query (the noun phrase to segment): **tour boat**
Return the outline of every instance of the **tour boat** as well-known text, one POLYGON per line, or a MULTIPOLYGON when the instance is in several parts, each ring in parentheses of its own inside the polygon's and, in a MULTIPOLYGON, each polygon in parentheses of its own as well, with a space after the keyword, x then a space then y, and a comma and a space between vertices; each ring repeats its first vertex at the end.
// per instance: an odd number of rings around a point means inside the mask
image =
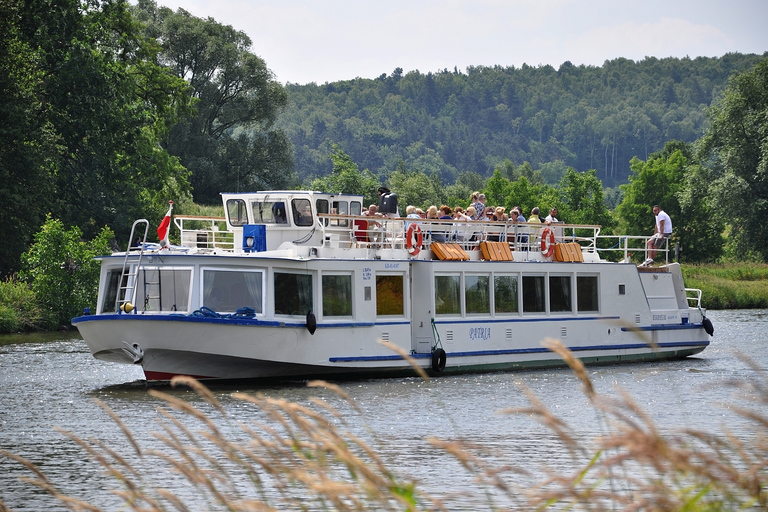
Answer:
POLYGON ((432 375, 529 369, 564 365, 562 358, 541 343, 555 338, 588 365, 677 359, 701 353, 709 344, 713 329, 701 306, 701 290, 685 288, 679 264, 668 262, 668 249, 659 250, 664 262, 642 268, 630 261, 644 255, 646 237, 608 237, 600 234, 600 226, 435 220, 363 215, 363 196, 305 191, 222 193, 225 217, 173 216, 175 246, 167 242, 171 208, 159 229, 160 244, 147 242, 150 224, 145 218, 134 222, 127 251, 102 256, 97 308, 72 320, 96 359, 142 366, 147 381, 164 381, 181 374, 201 379, 263 379, 274 380, 333 379, 415 375, 414 364, 432 375))

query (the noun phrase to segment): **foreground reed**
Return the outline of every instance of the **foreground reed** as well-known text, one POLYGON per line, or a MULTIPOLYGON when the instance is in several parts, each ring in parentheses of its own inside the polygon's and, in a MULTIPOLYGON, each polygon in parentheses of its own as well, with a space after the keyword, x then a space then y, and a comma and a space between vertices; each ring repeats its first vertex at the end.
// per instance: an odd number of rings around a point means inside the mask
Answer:
MULTIPOLYGON (((419 488, 419 484, 394 473, 375 449, 377 433, 369 432, 372 442, 361 439, 351 426, 365 420, 357 404, 338 385, 314 380, 307 385, 334 392, 344 407, 333 407, 325 400, 314 398, 309 406, 256 394, 233 393, 232 398, 240 405, 254 408, 259 421, 237 422, 209 389, 191 378, 175 378, 171 384, 190 387, 208 404, 195 405, 168 392, 153 389, 148 392, 162 401, 156 447, 141 447, 119 416, 102 402, 96 402, 109 413, 128 442, 121 444, 123 452, 96 439, 85 439, 71 432, 63 432, 96 461, 113 481, 123 509, 135 511, 198 510, 264 511, 283 510, 406 510, 456 510, 452 495, 433 496, 419 488)), ((479 495, 487 500, 474 508, 494 510, 637 510, 680 511, 756 509, 768 511, 768 384, 757 367, 751 380, 727 383, 743 396, 746 390, 758 400, 751 409, 732 407, 731 411, 755 425, 752 433, 744 438, 728 432, 681 430, 664 434, 628 395, 607 396, 596 393, 582 363, 555 339, 544 343, 568 362, 596 413, 596 437, 587 441, 544 407, 534 395, 525 389, 530 406, 500 412, 530 416, 548 428, 574 463, 572 473, 538 472, 487 456, 488 448, 466 440, 426 439, 434 449, 454 459, 475 480, 479 495), (526 484, 532 475, 539 480, 535 485, 526 484)), ((31 475, 26 481, 48 491, 70 510, 99 511, 100 507, 61 493, 40 469, 19 456, 3 453, 29 468, 31 475)))

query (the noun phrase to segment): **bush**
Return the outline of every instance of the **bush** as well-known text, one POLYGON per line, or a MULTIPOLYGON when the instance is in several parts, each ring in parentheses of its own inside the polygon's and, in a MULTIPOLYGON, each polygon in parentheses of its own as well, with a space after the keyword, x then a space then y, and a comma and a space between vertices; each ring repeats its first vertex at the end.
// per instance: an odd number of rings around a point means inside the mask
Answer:
POLYGON ((114 236, 113 231, 105 226, 93 240, 86 242, 81 240, 82 231, 76 226, 66 230, 60 220, 48 217, 41 230, 34 237, 34 243, 28 252, 22 255, 22 270, 20 277, 29 284, 39 304, 52 315, 58 325, 69 325, 70 319, 82 313, 85 307, 94 308, 97 299, 100 263, 93 257, 110 253, 109 242, 114 236))
POLYGON ((48 316, 38 303, 29 285, 9 276, 5 281, 0 282, 0 333, 5 333, 52 329, 57 327, 56 319, 48 316))

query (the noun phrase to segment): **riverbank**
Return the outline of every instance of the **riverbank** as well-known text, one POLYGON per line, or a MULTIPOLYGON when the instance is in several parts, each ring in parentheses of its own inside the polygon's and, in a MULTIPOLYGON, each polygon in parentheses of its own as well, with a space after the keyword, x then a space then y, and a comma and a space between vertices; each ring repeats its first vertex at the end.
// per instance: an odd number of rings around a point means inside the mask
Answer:
POLYGON ((697 288, 702 290, 702 306, 708 309, 743 309, 764 308, 768 307, 768 264, 750 263, 727 263, 723 264, 685 264, 681 265, 685 286, 689 288, 697 288))

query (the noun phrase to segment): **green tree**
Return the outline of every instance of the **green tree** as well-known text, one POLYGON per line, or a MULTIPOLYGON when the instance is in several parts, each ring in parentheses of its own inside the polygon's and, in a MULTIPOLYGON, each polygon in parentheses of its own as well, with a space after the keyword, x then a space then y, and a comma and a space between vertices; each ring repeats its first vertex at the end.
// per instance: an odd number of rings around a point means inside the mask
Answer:
MULTIPOLYGON (((561 206, 558 206, 559 220, 574 224, 582 224, 601 225, 605 231, 609 231, 614 227, 615 222, 605 203, 602 185, 594 170, 583 172, 577 172, 572 168, 568 168, 561 180, 559 186, 561 201, 561 206)), ((542 214, 547 211, 543 209, 542 214)))
POLYGON ((19 269, 19 256, 25 251, 37 228, 43 221, 49 207, 48 201, 53 194, 53 180, 50 171, 56 151, 56 137, 46 119, 46 108, 41 98, 44 87, 44 75, 37 65, 37 55, 35 50, 23 36, 20 25, 14 22, 23 14, 22 2, 4 1, 0 3, 0 89, 0 156, 0 239, 4 240, 0 248, 0 278, 19 269))
POLYGON ((729 228, 729 240, 735 257, 752 257, 768 262, 768 224, 764 221, 768 215, 768 61, 763 61, 756 65, 753 70, 733 76, 723 96, 709 112, 710 126, 700 142, 698 157, 702 164, 697 170, 700 175, 695 180, 708 184, 710 201, 715 215, 727 220, 729 228))
POLYGON ((357 165, 338 145, 334 145, 330 158, 333 164, 333 172, 328 176, 314 179, 308 187, 312 190, 334 193, 359 194, 364 195, 364 205, 378 204, 378 198, 377 191, 380 185, 378 179, 367 169, 360 171, 357 165))
POLYGON ((163 63, 178 77, 188 82, 195 102, 195 113, 172 127, 165 146, 192 174, 193 195, 196 202, 210 204, 219 202, 221 190, 237 191, 289 187, 296 183, 292 154, 292 145, 282 130, 273 127, 278 115, 288 101, 286 93, 262 59, 250 52, 251 41, 246 34, 211 18, 201 19, 180 8, 175 12, 165 7, 158 8, 154 0, 140 0, 133 11, 145 25, 145 34, 158 40, 162 47, 160 55, 163 63))
POLYGON ((189 98, 181 93, 187 86, 155 63, 157 48, 142 37, 124 1, 33 0, 25 2, 2 2, 3 43, 0 52, 0 63, 8 72, 0 108, 5 120, 0 146, 4 146, 0 167, 0 178, 4 179, 3 214, 0 224, 9 251, 4 253, 2 272, 13 271, 14 261, 31 240, 32 224, 41 225, 47 211, 69 225, 79 225, 89 237, 104 225, 118 226, 126 237, 132 219, 161 211, 169 196, 181 201, 188 190, 186 170, 160 147, 159 141, 168 128, 189 105, 189 98))
POLYGON ((716 259, 722 253, 722 218, 712 215, 706 201, 700 200, 706 184, 696 177, 689 164, 694 154, 690 144, 678 141, 672 141, 667 143, 662 151, 652 154, 646 163, 634 157, 631 163, 633 173, 630 177, 630 183, 621 186, 625 197, 616 209, 622 231, 630 235, 652 235, 655 223, 652 207, 657 204, 671 217, 674 231, 672 241, 680 243, 682 249, 681 258, 690 261, 703 261, 716 259))
POLYGON ((94 239, 88 242, 81 241, 82 233, 76 225, 67 230, 61 221, 48 216, 40 231, 34 237, 34 242, 27 253, 22 255, 23 270, 19 276, 30 284, 37 300, 48 312, 58 325, 69 325, 70 319, 83 313, 84 308, 89 307, 95 309, 97 297, 100 268, 100 261, 94 259, 95 256, 109 254, 109 243, 114 237, 113 231, 106 227, 102 228, 94 239))

